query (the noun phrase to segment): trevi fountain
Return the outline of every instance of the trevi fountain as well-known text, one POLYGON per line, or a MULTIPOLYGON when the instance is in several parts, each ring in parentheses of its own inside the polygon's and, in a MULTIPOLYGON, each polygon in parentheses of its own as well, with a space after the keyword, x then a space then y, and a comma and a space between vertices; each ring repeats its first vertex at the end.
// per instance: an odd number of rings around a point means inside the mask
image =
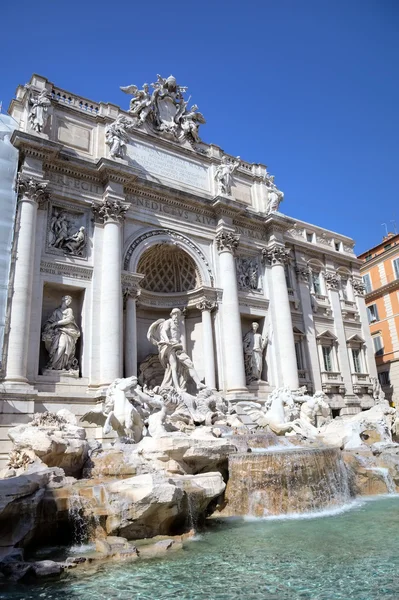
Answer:
POLYGON ((16 147, 23 158, 18 180, 19 231, 17 260, 11 266, 10 328, 5 333, 3 396, 4 461, 0 476, 0 599, 136 599, 373 600, 398 598, 399 472, 399 416, 386 399, 377 378, 357 264, 350 239, 315 228, 311 243, 303 225, 278 212, 283 196, 263 165, 250 165, 200 141, 199 128, 205 121, 196 104, 190 108, 174 78, 159 78, 152 86, 121 88, 133 97, 128 112, 102 103, 98 106, 58 90, 45 79, 34 75, 30 84, 18 90, 10 111, 20 124, 3 142, 10 158, 16 147), (148 143, 155 141, 175 169, 175 199, 169 205, 167 174, 148 143), (187 222, 196 214, 191 196, 205 185, 201 224, 172 225, 181 210, 187 222), (84 128, 105 127, 84 147, 84 128), (82 181, 66 191, 66 160, 71 186, 79 171, 82 181), (149 205, 139 203, 139 185, 148 190, 149 205), (42 248, 33 238, 43 228, 42 248), (313 259, 319 252, 326 264, 313 259))

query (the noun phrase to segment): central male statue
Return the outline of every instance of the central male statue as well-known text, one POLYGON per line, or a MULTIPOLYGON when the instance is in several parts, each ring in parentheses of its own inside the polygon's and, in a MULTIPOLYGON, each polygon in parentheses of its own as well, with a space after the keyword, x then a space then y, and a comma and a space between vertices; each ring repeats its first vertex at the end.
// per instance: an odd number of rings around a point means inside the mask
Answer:
POLYGON ((175 308, 171 311, 169 320, 160 319, 151 325, 147 334, 147 339, 157 346, 161 365, 165 368, 165 372, 161 387, 174 387, 178 392, 185 391, 188 380, 192 378, 195 383, 198 390, 205 388, 206 386, 202 384, 191 360, 183 348, 181 341, 181 331, 180 327, 182 316, 181 309, 175 308))

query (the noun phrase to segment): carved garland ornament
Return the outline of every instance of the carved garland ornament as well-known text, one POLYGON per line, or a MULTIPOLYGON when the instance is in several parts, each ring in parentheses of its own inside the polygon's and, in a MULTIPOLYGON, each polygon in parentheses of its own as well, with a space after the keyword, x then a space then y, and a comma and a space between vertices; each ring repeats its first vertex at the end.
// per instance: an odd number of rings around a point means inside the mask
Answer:
POLYGON ((224 231, 220 231, 215 237, 218 253, 226 250, 234 254, 239 244, 240 236, 236 234, 229 232, 224 231))
POLYGON ((111 200, 107 198, 100 204, 92 203, 92 208, 94 215, 95 219, 101 222, 115 221, 120 222, 124 220, 126 213, 129 207, 127 204, 124 204, 118 200, 111 200))
POLYGON ((201 311, 201 312, 205 310, 207 311, 211 311, 216 307, 216 303, 208 300, 209 299, 203 298, 195 305, 197 309, 201 311))
POLYGON ((26 178, 20 175, 18 179, 18 191, 19 199, 26 198, 33 201, 40 206, 42 206, 47 202, 49 198, 49 194, 47 188, 48 183, 35 180, 32 178, 26 178))

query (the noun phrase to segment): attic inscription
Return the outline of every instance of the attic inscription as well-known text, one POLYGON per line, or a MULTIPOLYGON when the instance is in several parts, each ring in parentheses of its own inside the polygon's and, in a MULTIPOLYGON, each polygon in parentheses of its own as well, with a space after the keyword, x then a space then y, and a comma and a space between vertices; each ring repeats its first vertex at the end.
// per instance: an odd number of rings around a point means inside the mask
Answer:
POLYGON ((174 155, 162 151, 158 149, 131 141, 127 147, 127 156, 134 161, 134 165, 145 173, 148 172, 149 175, 156 175, 188 185, 202 190, 209 191, 210 187, 207 167, 202 166, 191 161, 182 159, 174 155))
POLYGON ((95 193, 96 194, 101 194, 102 190, 100 186, 88 181, 73 178, 69 176, 61 174, 50 173, 48 177, 51 182, 57 185, 67 189, 72 190, 95 193))
POLYGON ((204 215, 202 211, 195 212, 182 208, 169 205, 169 204, 149 199, 136 197, 137 196, 127 195, 125 199, 134 206, 146 209, 155 213, 162 213, 168 216, 176 217, 184 221, 194 223, 199 223, 211 226, 216 226, 216 219, 210 216, 204 215))

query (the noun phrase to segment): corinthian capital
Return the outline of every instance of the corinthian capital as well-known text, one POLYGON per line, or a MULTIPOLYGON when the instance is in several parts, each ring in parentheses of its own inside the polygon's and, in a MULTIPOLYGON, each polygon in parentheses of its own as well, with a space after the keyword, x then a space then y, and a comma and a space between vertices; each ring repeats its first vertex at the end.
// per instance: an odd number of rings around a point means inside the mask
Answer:
POLYGON ((263 260, 267 263, 273 265, 271 266, 278 265, 283 265, 288 264, 289 258, 290 250, 281 245, 276 245, 270 248, 263 248, 262 253, 263 260))
POLYGON ((330 272, 326 272, 325 275, 325 279, 327 287, 327 288, 335 291, 338 290, 339 286, 340 279, 339 276, 334 273, 330 272))
POLYGON ((196 304, 196 308, 202 312, 203 310, 211 311, 215 308, 216 304, 216 303, 209 300, 205 298, 203 298, 196 304))
POLYGON ((353 288, 355 295, 362 296, 365 294, 365 286, 363 282, 363 281, 354 279, 353 282, 353 288))
POLYGON ((20 176, 18 179, 18 192, 19 200, 27 199, 36 203, 40 206, 44 205, 49 199, 49 194, 47 190, 48 182, 38 181, 31 178, 20 176))
POLYGON ((98 204, 92 203, 92 210, 97 221, 106 223, 110 221, 122 222, 125 218, 125 214, 128 208, 128 205, 123 203, 117 199, 113 200, 106 198, 102 203, 98 204))
POLYGON ((238 246, 239 242, 240 236, 231 232, 221 231, 217 233, 215 238, 218 251, 221 252, 227 250, 234 254, 238 246))

